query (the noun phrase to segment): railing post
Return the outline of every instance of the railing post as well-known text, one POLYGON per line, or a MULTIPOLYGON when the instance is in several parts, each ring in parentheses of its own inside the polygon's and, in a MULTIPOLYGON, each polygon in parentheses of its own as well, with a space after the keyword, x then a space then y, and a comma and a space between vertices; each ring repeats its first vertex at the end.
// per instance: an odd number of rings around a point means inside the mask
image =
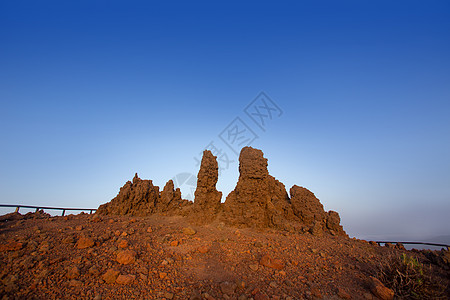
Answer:
POLYGON ((65 214, 65 209, 63 209, 62 212, 62 216, 66 215, 65 214))
POLYGON ((35 211, 36 214, 39 210, 38 206, 35 211))
POLYGON ((15 213, 18 213, 19 211, 20 206, 17 206, 15 210, 15 213))

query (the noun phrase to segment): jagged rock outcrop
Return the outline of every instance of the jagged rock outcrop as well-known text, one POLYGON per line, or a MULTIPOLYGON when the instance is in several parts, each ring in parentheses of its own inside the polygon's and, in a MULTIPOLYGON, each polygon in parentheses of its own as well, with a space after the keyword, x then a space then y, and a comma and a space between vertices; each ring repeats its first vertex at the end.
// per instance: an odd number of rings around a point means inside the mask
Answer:
POLYGON ((340 224, 340 218, 338 213, 334 211, 325 212, 323 206, 312 192, 305 188, 294 185, 290 190, 290 199, 294 214, 298 217, 300 222, 306 226, 313 235, 320 235, 324 232, 328 232, 334 235, 338 234, 339 235, 345 234, 341 225, 340 224))
POLYGON ((290 190, 290 199, 284 185, 269 174, 267 160, 263 155, 263 151, 249 147, 244 147, 240 153, 239 162, 239 168, 240 176, 236 187, 228 196, 223 206, 222 220, 230 225, 262 228, 271 227, 299 231, 299 230, 308 231, 315 235, 320 235, 325 232, 341 235, 345 234, 340 223, 339 215, 335 211, 325 212, 323 206, 313 193, 306 189, 295 185, 290 190))
POLYGON ((269 227, 277 227, 282 224, 285 215, 292 215, 288 197, 284 185, 268 174, 267 159, 263 157, 263 151, 249 147, 244 147, 241 151, 239 159, 239 170, 240 174, 238 182, 235 189, 229 194, 224 204, 223 220, 230 225, 256 227, 260 228, 269 227))
POLYGON ((221 207, 221 201, 222 193, 216 190, 216 186, 218 179, 218 164, 215 156, 208 150, 204 150, 199 172, 197 178, 197 185, 195 195, 194 204, 192 208, 193 212, 192 218, 198 223, 205 223, 209 222, 216 217, 221 207))
POLYGON ((304 225, 312 227, 316 220, 322 222, 326 219, 326 213, 322 205, 312 192, 305 188, 294 185, 290 190, 290 199, 291 203, 294 213, 299 219, 304 225))
POLYGON ((192 222, 200 224, 210 223, 217 218, 227 224, 240 227, 275 228, 298 232, 309 232, 314 235, 321 235, 325 233, 336 235, 346 235, 340 223, 340 218, 338 213, 334 211, 325 212, 324 207, 311 191, 305 188, 295 185, 290 189, 290 197, 287 193, 285 186, 268 173, 268 163, 261 150, 250 147, 244 147, 241 151, 239 158, 239 179, 235 188, 227 197, 225 203, 221 203, 222 192, 217 191, 216 186, 218 179, 218 167, 217 158, 208 150, 204 150, 198 177, 194 203, 182 199, 180 189, 175 189, 173 181, 169 179, 163 190, 159 193, 159 187, 153 185, 151 180, 142 180, 136 174, 132 182, 128 181, 120 190, 118 195, 108 203, 99 207, 96 214, 104 214, 147 216, 156 213, 186 215, 192 222))
POLYGON ((157 204, 157 212, 164 212, 175 213, 185 207, 192 203, 187 200, 182 199, 181 191, 179 187, 175 189, 173 181, 169 180, 166 184, 163 190, 160 194, 160 200, 157 204))
POLYGON ((189 205, 189 201, 181 199, 181 193, 179 189, 174 190, 174 186, 171 180, 167 183, 164 189, 160 194, 158 186, 154 186, 151 180, 141 180, 136 173, 132 182, 128 181, 120 190, 117 196, 109 202, 100 206, 95 214, 104 215, 124 215, 145 216, 160 212, 175 213, 183 207, 189 205))

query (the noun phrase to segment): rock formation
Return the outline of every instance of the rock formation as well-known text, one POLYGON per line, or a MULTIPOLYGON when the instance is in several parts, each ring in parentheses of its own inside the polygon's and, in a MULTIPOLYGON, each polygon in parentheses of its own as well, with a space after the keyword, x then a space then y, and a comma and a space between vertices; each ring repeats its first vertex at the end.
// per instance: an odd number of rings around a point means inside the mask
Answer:
POLYGON ((268 173, 268 163, 261 150, 245 146, 241 151, 239 158, 239 179, 235 188, 227 197, 225 203, 221 203, 222 192, 217 191, 216 186, 218 179, 218 164, 215 156, 208 150, 204 151, 199 172, 194 203, 182 199, 180 189, 175 189, 173 181, 169 180, 163 190, 159 193, 159 187, 153 185, 151 180, 143 180, 135 176, 132 182, 128 181, 120 190, 118 195, 108 203, 99 207, 97 214, 107 214, 144 216, 156 213, 187 215, 191 221, 197 223, 209 223, 217 218, 227 224, 240 227, 275 228, 298 232, 309 232, 314 235, 320 235, 327 233, 334 235, 345 235, 338 213, 333 211, 325 212, 323 206, 311 191, 305 188, 295 185, 290 189, 290 197, 287 193, 285 186, 268 173))
POLYGON ((305 188, 294 185, 290 190, 291 199, 290 199, 294 214, 298 217, 300 222, 306 226, 313 235, 321 235, 324 231, 328 231, 332 234, 344 234, 343 228, 339 225, 340 221, 340 218, 338 213, 334 211, 325 212, 323 206, 311 191, 305 188))
POLYGON ((117 196, 109 202, 100 206, 95 214, 104 215, 123 215, 146 216, 157 212, 166 213, 176 213, 183 207, 189 205, 189 201, 181 199, 181 193, 180 189, 174 190, 173 180, 168 181, 161 194, 158 186, 154 186, 151 180, 141 180, 136 173, 132 182, 128 181, 120 190, 117 196))
POLYGON ((229 194, 224 204, 223 220, 231 225, 262 228, 267 227, 276 227, 282 223, 283 219, 283 215, 288 215, 292 209, 289 206, 289 199, 285 189, 284 185, 268 174, 267 166, 267 159, 263 157, 263 151, 248 147, 244 147, 240 153, 239 162, 239 170, 240 174, 238 182, 235 189, 229 194))
POLYGON ((218 179, 218 164, 215 156, 208 150, 204 150, 199 172, 197 178, 197 185, 195 193, 195 198, 193 208, 193 219, 201 223, 210 222, 217 214, 221 207, 221 201, 222 193, 216 190, 216 186, 218 179))
POLYGON ((158 211, 165 212, 172 212, 180 209, 185 206, 189 204, 189 201, 181 199, 181 191, 179 188, 175 189, 173 181, 169 180, 166 184, 163 190, 160 194, 160 200, 157 204, 158 211))

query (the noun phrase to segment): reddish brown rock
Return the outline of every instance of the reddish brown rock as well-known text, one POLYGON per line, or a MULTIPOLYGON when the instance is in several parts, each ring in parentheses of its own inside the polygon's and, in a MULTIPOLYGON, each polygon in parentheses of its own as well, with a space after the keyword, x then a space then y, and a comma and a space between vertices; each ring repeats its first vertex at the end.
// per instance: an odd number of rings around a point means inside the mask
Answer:
POLYGON ((326 226, 330 232, 334 232, 339 235, 346 235, 346 234, 343 228, 340 224, 340 217, 338 213, 330 210, 327 214, 326 226))
POLYGON ((133 281, 135 280, 135 275, 119 275, 116 280, 116 283, 125 285, 129 284, 133 281))
POLYGON ((136 254, 134 251, 130 250, 122 250, 117 253, 116 261, 120 263, 125 265, 127 264, 134 263, 135 261, 136 254))
POLYGON ((218 164, 215 156, 208 150, 204 150, 199 172, 197 178, 197 184, 193 209, 191 216, 196 223, 207 223, 212 221, 218 213, 221 207, 221 201, 222 193, 216 190, 216 186, 218 179, 218 164))
POLYGON ((310 293, 311 291, 311 295, 317 299, 322 299, 322 296, 323 298, 321 291, 316 287, 312 287, 310 293))
POLYGON ((154 213, 159 197, 159 187, 153 185, 152 180, 143 180, 139 178, 136 173, 132 182, 130 181, 126 182, 124 186, 120 188, 120 190, 117 196, 109 202, 100 206, 95 214, 106 215, 110 214, 115 215, 128 215, 145 216, 154 213))
POLYGON ((80 274, 80 270, 76 266, 72 266, 67 269, 66 277, 70 279, 74 279, 77 278, 80 274))
POLYGON ((120 273, 119 271, 112 269, 108 269, 106 273, 102 275, 102 279, 107 283, 114 283, 119 275, 120 273))
POLYGON ((89 237, 83 237, 79 238, 75 246, 77 247, 75 248, 82 249, 89 248, 93 246, 94 246, 95 243, 93 239, 89 237))
POLYGON ((208 252, 209 252, 210 249, 211 248, 205 245, 202 246, 200 246, 197 250, 198 252, 204 254, 208 252))
POLYGON ((270 257, 270 256, 266 254, 267 255, 263 255, 260 261, 260 265, 264 265, 263 266, 275 269, 280 270, 284 268, 284 265, 282 261, 278 259, 274 259, 270 257))
POLYGON ((188 216, 191 221, 198 224, 205 224, 210 223, 217 218, 224 223, 232 226, 264 228, 270 227, 287 230, 293 232, 304 232, 309 230, 313 235, 321 235, 327 233, 334 235, 346 235, 340 223, 339 214, 333 211, 325 212, 323 206, 313 193, 305 188, 294 185, 290 190, 290 198, 284 185, 269 174, 267 160, 264 156, 262 151, 249 147, 244 147, 241 151, 239 158, 239 179, 234 190, 227 197, 225 203, 221 203, 222 192, 217 191, 216 186, 218 179, 218 165, 216 157, 208 150, 204 151, 198 176, 194 203, 182 199, 180 189, 175 189, 173 181, 169 180, 162 191, 149 180, 142 180, 136 174, 132 182, 128 181, 120 190, 118 195, 108 203, 101 205, 97 211, 98 215, 110 214, 117 215, 132 215, 145 216, 157 213, 188 216))
POLYGON ((13 241, 11 241, 5 244, 0 244, 0 252, 9 251, 15 251, 20 250, 23 246, 23 244, 19 242, 13 241))
POLYGON ((117 196, 109 202, 100 206, 95 214, 102 215, 124 215, 145 216, 157 213, 178 213, 183 207, 188 206, 191 202, 181 199, 181 193, 179 189, 174 190, 174 185, 172 180, 169 180, 161 193, 160 194, 158 186, 154 186, 152 180, 141 180, 136 173, 132 182, 128 180, 120 190, 117 196))
POLYGON ((228 195, 224 205, 224 212, 223 216, 224 222, 228 223, 232 225, 248 227, 257 227, 261 228, 282 226, 283 220, 285 215, 292 215, 288 197, 284 185, 268 174, 267 166, 267 160, 263 155, 263 151, 249 147, 244 147, 241 151, 239 158, 239 179, 235 189, 228 195))
POLYGON ((385 300, 392 300, 394 297, 394 291, 390 289, 385 286, 376 278, 371 276, 369 279, 369 283, 371 292, 380 299, 385 300))
POLYGON ((351 295, 342 288, 339 287, 337 293, 338 297, 340 297, 342 299, 351 299, 351 295))
POLYGON ((82 282, 78 280, 73 279, 69 281, 69 286, 74 287, 78 287, 82 286, 83 283, 82 282))
POLYGON ((119 240, 118 245, 118 247, 123 249, 124 248, 128 247, 128 241, 126 240, 119 240))
POLYGON ((300 222, 308 228, 313 235, 320 235, 324 232, 328 232, 334 235, 346 235, 340 223, 340 218, 338 213, 334 211, 325 212, 323 206, 313 193, 306 188, 295 185, 290 189, 290 201, 292 206, 293 212, 300 222))
POLYGON ((255 300, 267 300, 271 299, 267 296, 267 294, 259 292, 255 294, 254 297, 255 300))
POLYGON ((185 206, 189 205, 190 202, 182 199, 181 195, 181 191, 179 188, 175 189, 173 181, 169 180, 166 184, 163 190, 160 194, 160 200, 157 204, 157 210, 161 212, 168 212, 175 213, 180 210, 185 206))
POLYGON ((294 185, 290 190, 290 199, 294 213, 299 219, 302 223, 309 227, 312 227, 316 221, 323 222, 326 220, 326 214, 322 205, 312 192, 305 188, 294 185))

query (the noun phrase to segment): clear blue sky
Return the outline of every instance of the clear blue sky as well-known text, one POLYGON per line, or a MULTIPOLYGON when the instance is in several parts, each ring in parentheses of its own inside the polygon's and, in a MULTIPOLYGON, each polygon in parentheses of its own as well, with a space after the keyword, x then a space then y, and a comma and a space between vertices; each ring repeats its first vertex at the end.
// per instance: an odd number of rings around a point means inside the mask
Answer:
POLYGON ((269 172, 290 188, 294 183, 309 188, 318 196, 326 208, 339 211, 345 228, 352 236, 417 237, 450 233, 450 3, 446 1, 349 1, 236 2, 112 1, 2 1, 0 5, 0 95, 1 107, 0 130, 0 202, 83 207, 96 207, 114 197, 121 186, 137 172, 141 178, 151 179, 162 188, 166 181, 180 173, 198 173, 194 158, 211 140, 234 161, 221 174, 218 187, 226 194, 233 189, 238 175, 236 157, 219 136, 237 116, 259 137, 250 145, 262 149, 269 160, 269 172), (243 111, 263 90, 283 112, 266 119, 264 131, 243 111))

